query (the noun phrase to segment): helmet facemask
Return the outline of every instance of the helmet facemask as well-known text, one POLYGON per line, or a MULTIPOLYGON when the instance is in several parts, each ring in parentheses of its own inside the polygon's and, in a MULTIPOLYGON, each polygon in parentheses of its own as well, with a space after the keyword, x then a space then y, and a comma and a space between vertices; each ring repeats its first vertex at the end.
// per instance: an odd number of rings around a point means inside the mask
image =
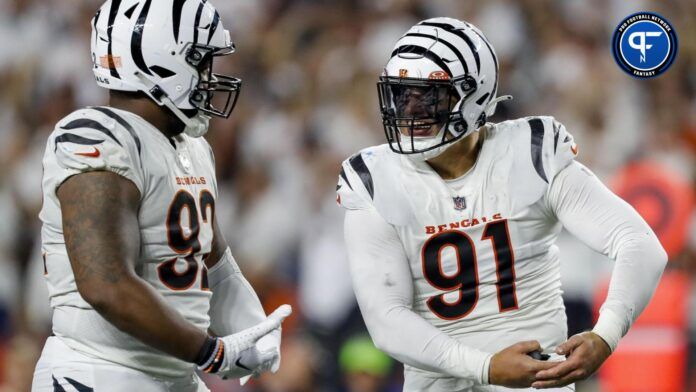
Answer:
POLYGON ((198 83, 191 91, 189 97, 190 104, 205 115, 225 118, 229 118, 236 104, 241 88, 241 79, 213 72, 214 58, 229 55, 235 52, 234 46, 218 48, 201 44, 194 44, 187 49, 186 62, 198 71, 198 83))
POLYGON ((458 108, 467 97, 474 92, 476 84, 462 78, 442 80, 381 76, 378 84, 379 100, 385 134, 392 150, 401 154, 422 154, 430 152, 429 156, 460 139, 466 133, 459 131, 468 128, 458 108), (458 89, 457 85, 463 86, 458 89), (463 98, 462 93, 467 95, 463 98))
MULTIPOLYGON (((469 23, 451 18, 438 17, 422 21, 413 26, 397 41, 378 84, 380 108, 386 136, 392 150, 418 161, 433 159, 460 140, 480 129, 494 112, 496 103, 509 97, 496 97, 498 81, 498 62, 494 50, 479 29, 469 23), (431 96, 440 96, 436 105, 419 112, 400 110, 398 103, 399 88, 421 87, 421 94, 429 92, 431 96), (439 131, 435 136, 432 127, 425 133, 426 125, 434 125, 439 131)), ((427 107, 428 102, 421 102, 427 107)))

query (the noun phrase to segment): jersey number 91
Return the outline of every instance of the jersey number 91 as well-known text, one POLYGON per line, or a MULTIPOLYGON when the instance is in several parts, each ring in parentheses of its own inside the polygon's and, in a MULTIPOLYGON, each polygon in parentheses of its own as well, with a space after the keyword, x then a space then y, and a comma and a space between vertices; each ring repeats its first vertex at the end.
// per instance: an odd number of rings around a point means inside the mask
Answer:
MULTIPOLYGON (((422 251, 422 264, 424 277, 431 285, 439 290, 451 292, 457 290, 460 298, 455 302, 447 302, 442 294, 430 297, 427 301, 428 308, 441 319, 454 320, 462 318, 471 313, 478 301, 479 291, 478 264, 474 243, 470 236, 460 230, 448 230, 434 235, 425 242, 422 251), (454 247, 457 263, 457 273, 450 275, 445 274, 442 269, 441 256, 442 250, 447 247, 454 247)), ((486 224, 481 240, 490 240, 492 244, 497 277, 496 286, 500 313, 518 308, 515 289, 514 254, 511 246, 507 220, 498 220, 486 224)))

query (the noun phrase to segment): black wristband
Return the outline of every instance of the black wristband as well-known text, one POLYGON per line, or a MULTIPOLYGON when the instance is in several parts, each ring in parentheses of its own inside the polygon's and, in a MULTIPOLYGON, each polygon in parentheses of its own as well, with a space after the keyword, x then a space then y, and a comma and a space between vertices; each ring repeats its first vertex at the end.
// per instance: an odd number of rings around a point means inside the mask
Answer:
POLYGON ((200 350, 196 357, 195 361, 196 365, 200 367, 206 364, 213 355, 215 355, 215 351, 217 339, 209 336, 207 336, 206 340, 200 350))

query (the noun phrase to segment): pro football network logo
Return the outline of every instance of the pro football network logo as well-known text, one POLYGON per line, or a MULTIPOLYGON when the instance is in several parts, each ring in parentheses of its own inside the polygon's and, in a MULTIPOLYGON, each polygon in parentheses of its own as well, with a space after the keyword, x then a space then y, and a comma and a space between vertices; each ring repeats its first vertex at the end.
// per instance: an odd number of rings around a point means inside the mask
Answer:
POLYGON ((648 12, 640 12, 628 16, 617 26, 612 39, 612 51, 617 64, 627 73, 638 78, 653 78, 665 72, 673 63, 677 53, 678 46, 677 35, 672 25, 664 18, 656 13, 648 12))

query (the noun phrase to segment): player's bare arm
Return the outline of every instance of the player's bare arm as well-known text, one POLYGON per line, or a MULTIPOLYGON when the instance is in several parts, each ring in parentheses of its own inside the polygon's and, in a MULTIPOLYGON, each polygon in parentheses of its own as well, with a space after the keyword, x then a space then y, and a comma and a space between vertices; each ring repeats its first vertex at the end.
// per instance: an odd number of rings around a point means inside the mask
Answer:
POLYGON ((178 312, 168 306, 152 287, 136 275, 134 267, 139 250, 140 239, 137 215, 140 195, 135 185, 128 180, 111 172, 99 171, 76 175, 65 181, 56 192, 60 200, 66 246, 80 295, 106 319, 118 328, 149 345, 186 361, 194 362, 207 337, 206 333, 185 320, 178 312))

